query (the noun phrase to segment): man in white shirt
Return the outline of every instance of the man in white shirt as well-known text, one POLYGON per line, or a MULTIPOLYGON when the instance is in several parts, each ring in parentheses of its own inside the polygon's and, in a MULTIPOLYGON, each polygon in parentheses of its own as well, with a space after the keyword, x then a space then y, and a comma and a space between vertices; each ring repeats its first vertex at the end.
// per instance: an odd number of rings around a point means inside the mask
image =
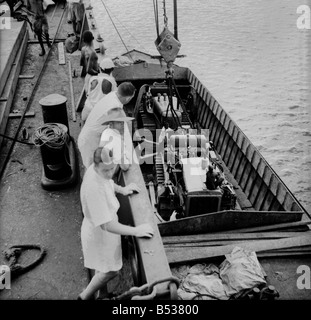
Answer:
POLYGON ((114 65, 113 61, 109 58, 104 58, 99 65, 101 72, 96 76, 90 77, 88 84, 88 88, 86 88, 87 98, 84 107, 82 111, 81 118, 85 122, 89 114, 97 102, 103 98, 104 96, 112 91, 117 91, 117 84, 114 78, 111 73, 114 69, 114 65))
POLYGON ((81 154, 82 160, 85 167, 88 168, 92 164, 94 151, 95 151, 99 144, 101 135, 106 126, 103 125, 107 116, 108 111, 114 109, 120 109, 124 116, 123 106, 130 102, 130 100, 134 97, 136 89, 130 82, 124 82, 119 85, 117 91, 111 92, 105 96, 99 101, 97 103, 91 111, 79 135, 78 140, 78 147, 81 154))
POLYGON ((115 194, 118 193, 126 196, 140 191, 139 187, 133 183, 123 187, 114 183, 112 179, 115 165, 109 151, 104 148, 97 148, 94 153, 94 162, 87 170, 81 185, 80 194, 81 204, 84 216, 81 228, 81 240, 84 262, 84 266, 89 269, 95 270, 95 274, 88 285, 78 297, 79 300, 87 300, 91 298, 97 290, 101 290, 104 295, 108 295, 107 283, 117 275, 123 264, 122 258, 121 235, 128 235, 138 237, 152 238, 154 232, 151 224, 146 223, 135 226, 129 226, 119 223, 117 214, 120 204, 115 194))

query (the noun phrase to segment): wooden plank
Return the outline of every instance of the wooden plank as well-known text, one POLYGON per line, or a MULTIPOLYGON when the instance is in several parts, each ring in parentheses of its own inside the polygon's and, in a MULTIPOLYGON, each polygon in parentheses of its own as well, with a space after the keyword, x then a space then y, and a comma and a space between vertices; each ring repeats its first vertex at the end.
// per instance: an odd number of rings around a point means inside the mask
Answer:
POLYGON ((262 252, 258 252, 257 255, 257 257, 262 258, 273 258, 282 257, 301 256, 307 256, 311 255, 311 250, 307 251, 303 251, 291 252, 285 251, 287 252, 280 251, 282 252, 276 251, 262 252))
MULTIPOLYGON (((311 251, 311 246, 307 245, 308 246, 302 246, 287 248, 272 250, 275 252, 296 252, 311 251)), ((269 252, 268 250, 267 252, 269 252)))
MULTIPOLYGON (((17 118, 22 116, 22 113, 21 112, 17 112, 15 113, 11 113, 9 114, 9 118, 17 118)), ((25 113, 24 117, 33 117, 35 116, 35 112, 33 111, 29 111, 25 113)))
POLYGON ((162 237, 163 244, 165 245, 179 243, 193 243, 215 241, 239 240, 264 239, 271 239, 293 237, 298 236, 303 234, 303 232, 255 232, 251 233, 213 233, 193 235, 175 236, 168 236, 162 237))
POLYGON ((66 61, 65 63, 65 57, 64 44, 63 42, 59 42, 58 45, 58 51, 59 65, 65 65, 66 61))
POLYGON ((19 79, 33 79, 34 78, 34 74, 31 74, 27 75, 19 75, 19 79))
MULTIPOLYGON (((57 39, 50 39, 50 42, 59 43, 63 42, 67 39, 65 38, 59 38, 57 39)), ((28 42, 26 43, 31 44, 39 44, 39 41, 37 40, 28 40, 28 42)))
MULTIPOLYGON (((247 243, 248 244, 256 242, 260 243, 260 242, 268 240, 267 238, 263 239, 258 238, 260 239, 255 239, 241 240, 243 239, 237 240, 224 240, 226 239, 211 241, 213 240, 202 242, 191 242, 169 243, 164 243, 164 245, 165 249, 170 250, 174 249, 175 248, 185 248, 183 247, 192 248, 202 248, 204 247, 208 249, 211 247, 217 247, 222 246, 233 245, 240 246, 238 245, 247 243)), ((272 250, 275 251, 293 252, 296 251, 307 251, 311 250, 311 246, 305 246, 301 247, 297 247, 278 249, 272 250)), ((282 237, 280 238, 271 238, 271 240, 289 238, 291 237, 282 237)), ((302 234, 300 232, 300 234, 298 236, 302 234)))
POLYGON ((72 73, 71 66, 71 62, 69 59, 68 64, 69 80, 70 90, 71 98, 72 114, 73 121, 76 122, 76 111, 74 99, 73 85, 72 80, 72 73))
POLYGON ((83 85, 83 88, 78 99, 77 105, 76 106, 76 110, 77 112, 81 112, 84 106, 85 101, 86 99, 85 88, 83 85))
POLYGON ((310 224, 311 224, 311 220, 309 221, 301 221, 285 223, 273 224, 275 225, 262 226, 251 228, 246 228, 233 230, 227 231, 231 233, 248 232, 258 232, 272 230, 278 230, 292 228, 300 226, 306 226, 310 224))
MULTIPOLYGON (((177 263, 195 261, 216 257, 223 256, 231 253, 233 249, 238 245, 232 243, 231 245, 219 246, 215 247, 193 248, 190 250, 187 248, 180 248, 166 249, 166 253, 168 258, 169 263, 177 263)), ((305 246, 311 245, 311 237, 309 231, 307 235, 290 238, 286 238, 274 240, 269 240, 255 241, 247 243, 239 243, 238 246, 243 248, 247 250, 258 252, 286 248, 305 246)))

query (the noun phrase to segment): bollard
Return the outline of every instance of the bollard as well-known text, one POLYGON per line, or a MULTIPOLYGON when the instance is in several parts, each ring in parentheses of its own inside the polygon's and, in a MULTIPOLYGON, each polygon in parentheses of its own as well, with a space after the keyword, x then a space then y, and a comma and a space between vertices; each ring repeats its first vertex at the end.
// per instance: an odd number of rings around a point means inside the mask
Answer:
POLYGON ((59 94, 50 94, 39 101, 40 106, 41 104, 44 123, 60 123, 64 125, 68 128, 68 133, 69 135, 69 130, 68 119, 66 103, 67 102, 67 98, 59 94))

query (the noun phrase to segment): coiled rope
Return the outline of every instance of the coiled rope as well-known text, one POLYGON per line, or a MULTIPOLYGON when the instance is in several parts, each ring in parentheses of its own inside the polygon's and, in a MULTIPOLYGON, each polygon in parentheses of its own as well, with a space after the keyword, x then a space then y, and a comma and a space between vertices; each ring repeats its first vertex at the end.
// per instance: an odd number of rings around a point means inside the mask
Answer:
POLYGON ((63 128, 56 123, 47 123, 37 128, 33 135, 33 142, 36 146, 40 147, 44 145, 48 146, 49 148, 56 149, 62 149, 64 145, 67 145, 68 137, 68 135, 63 128))

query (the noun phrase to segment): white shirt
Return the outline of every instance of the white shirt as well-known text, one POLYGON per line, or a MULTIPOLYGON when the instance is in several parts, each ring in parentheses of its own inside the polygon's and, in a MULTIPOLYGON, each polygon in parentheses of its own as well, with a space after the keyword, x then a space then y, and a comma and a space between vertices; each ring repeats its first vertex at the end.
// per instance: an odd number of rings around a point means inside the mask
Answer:
POLYGON ((89 82, 88 80, 87 97, 83 110, 82 109, 81 119, 85 121, 88 117, 88 116, 98 101, 99 101, 106 95, 102 90, 102 81, 104 80, 108 80, 111 84, 111 91, 116 91, 117 89, 117 85, 115 79, 107 74, 103 73, 98 74, 100 75, 90 77, 89 82), (96 80, 97 82, 96 86, 91 90, 92 80, 96 80))
POLYGON ((110 92, 97 103, 91 111, 78 137, 78 147, 81 154, 82 160, 85 167, 88 168, 93 161, 93 156, 94 152, 99 145, 101 135, 103 131, 107 126, 103 126, 102 124, 107 116, 108 111, 114 108, 119 108, 123 110, 123 106, 116 94, 116 92, 110 92))
POLYGON ((115 195, 114 184, 112 180, 108 180, 99 175, 94 168, 93 163, 86 172, 81 185, 80 196, 82 208, 84 216, 81 229, 81 240, 85 267, 103 272, 116 271, 120 270, 122 266, 122 260, 121 237, 119 234, 115 234, 102 229, 100 226, 114 220, 118 220, 117 212, 120 205, 118 200, 115 195))
POLYGON ((81 131, 80 135, 85 131, 91 130, 93 131, 100 132, 101 134, 103 127, 102 129, 102 124, 109 110, 116 108, 118 108, 122 109, 123 107, 122 103, 121 103, 116 94, 116 90, 108 94, 98 101, 90 113, 81 131))

